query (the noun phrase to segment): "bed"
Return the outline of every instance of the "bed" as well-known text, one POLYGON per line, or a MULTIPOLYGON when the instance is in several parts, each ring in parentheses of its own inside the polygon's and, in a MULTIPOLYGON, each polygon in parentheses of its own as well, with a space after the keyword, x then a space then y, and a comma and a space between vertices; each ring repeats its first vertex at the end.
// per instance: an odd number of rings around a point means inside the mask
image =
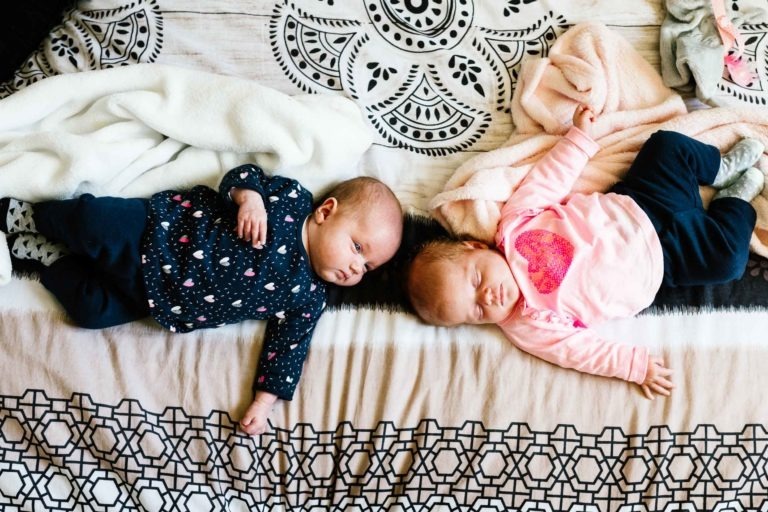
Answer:
MULTIPOLYGON (((165 331, 148 321, 93 332, 73 326, 32 274, 17 272, 0 290, 0 502, 2 510, 527 510, 607 511, 768 510, 768 270, 767 254, 757 233, 745 277, 726 286, 662 290, 653 305, 638 316, 599 327, 602 334, 653 348, 675 371, 673 396, 648 401, 634 385, 563 370, 513 348, 494 327, 437 328, 425 325, 408 311, 396 282, 402 258, 357 289, 336 293, 317 327, 296 398, 276 405, 266 434, 252 438, 237 430, 237 421, 247 406, 265 324, 256 321, 181 335, 165 331)), ((666 11, 661 0, 500 0, 302 1, 81 0, 62 13, 61 21, 0 90, 9 99, 52 76, 148 64, 172 66, 253 80, 282 94, 346 98, 358 106, 373 143, 344 171, 378 177, 391 186, 408 212, 408 246, 443 229, 430 218, 430 203, 461 166, 508 143, 514 129, 511 106, 524 58, 544 58, 568 29, 582 22, 600 22, 624 40, 655 70, 661 70, 660 34, 666 11)), ((681 92, 687 110, 708 110, 702 100, 745 106, 762 116, 768 84, 767 16, 760 18, 759 1, 727 0, 728 11, 750 19, 741 25, 747 57, 756 65, 757 80, 743 87, 723 77, 713 87, 717 97, 697 98, 695 87, 681 92)))

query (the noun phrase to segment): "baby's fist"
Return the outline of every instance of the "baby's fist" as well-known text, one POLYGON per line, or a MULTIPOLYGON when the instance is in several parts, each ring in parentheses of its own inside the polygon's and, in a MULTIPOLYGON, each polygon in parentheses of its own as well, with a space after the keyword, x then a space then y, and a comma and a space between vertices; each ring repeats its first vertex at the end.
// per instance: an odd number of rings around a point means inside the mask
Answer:
POLYGON ((592 126, 597 117, 595 113, 589 105, 583 104, 579 104, 576 108, 573 117, 573 125, 591 137, 592 135, 592 126))
POLYGON ((242 430, 249 435, 259 435, 265 432, 267 427, 269 416, 277 396, 262 392, 257 392, 257 395, 246 411, 239 423, 242 430))

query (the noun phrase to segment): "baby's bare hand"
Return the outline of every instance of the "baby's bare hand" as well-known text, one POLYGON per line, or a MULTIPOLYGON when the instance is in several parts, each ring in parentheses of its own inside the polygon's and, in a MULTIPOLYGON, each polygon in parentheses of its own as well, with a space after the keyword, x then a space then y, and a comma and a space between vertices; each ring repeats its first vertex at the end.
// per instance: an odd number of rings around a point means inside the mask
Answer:
POLYGON ((653 356, 649 358, 648 368, 644 382, 640 386, 646 398, 653 400, 656 395, 662 395, 669 396, 674 385, 668 377, 672 374, 672 370, 666 367, 662 358, 653 356))
POLYGON ((257 397, 248 408, 239 423, 242 430, 249 435, 259 435, 265 432, 268 425, 268 419, 274 403, 257 397))
POLYGON ((235 189, 232 196, 234 201, 239 205, 236 230, 238 237, 251 242, 253 247, 261 247, 266 243, 267 231, 267 214, 263 200, 260 194, 254 191, 246 189, 235 189))
POLYGON ((590 136, 592 135, 592 126, 597 118, 597 116, 592 108, 589 105, 581 104, 577 106, 573 116, 573 125, 590 136))

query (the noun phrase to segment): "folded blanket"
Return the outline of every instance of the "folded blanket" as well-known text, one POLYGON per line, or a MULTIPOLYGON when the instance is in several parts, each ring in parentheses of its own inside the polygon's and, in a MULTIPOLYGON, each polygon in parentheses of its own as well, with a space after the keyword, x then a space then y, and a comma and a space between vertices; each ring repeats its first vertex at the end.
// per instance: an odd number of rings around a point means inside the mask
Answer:
MULTIPOLYGON (((206 184, 214 187, 224 172, 244 162, 254 162, 265 168, 298 179, 315 194, 336 181, 351 176, 356 162, 373 140, 358 107, 350 100, 337 96, 302 95, 292 97, 248 80, 177 67, 149 63, 104 70, 63 75, 45 79, 0 101, 0 196, 12 196, 33 201, 69 197, 85 192, 102 195, 143 197, 164 189, 206 184)), ((10 279, 10 263, 4 239, 0 244, 0 285, 10 279)))
MULTIPOLYGON (((768 146, 768 109, 755 107, 739 109, 712 108, 688 113, 681 97, 663 84, 660 75, 620 36, 599 23, 584 23, 573 27, 560 37, 553 46, 548 57, 528 59, 521 67, 521 75, 511 106, 515 132, 503 146, 472 158, 459 167, 447 182, 444 190, 430 201, 431 212, 447 229, 456 234, 468 235, 492 243, 503 203, 539 157, 551 148, 567 129, 575 106, 581 102, 589 104, 600 114, 592 135, 602 148, 590 161, 574 187, 573 192, 605 191, 625 173, 645 140, 656 130, 674 130, 714 145, 723 152, 743 136, 757 137, 768 146)), ((758 223, 752 241, 752 250, 766 257, 768 252, 768 190, 752 202, 758 212, 758 223)), ((701 190, 705 201, 711 197, 712 190, 701 190)), ((762 170, 768 161, 764 156, 759 165, 762 170)))

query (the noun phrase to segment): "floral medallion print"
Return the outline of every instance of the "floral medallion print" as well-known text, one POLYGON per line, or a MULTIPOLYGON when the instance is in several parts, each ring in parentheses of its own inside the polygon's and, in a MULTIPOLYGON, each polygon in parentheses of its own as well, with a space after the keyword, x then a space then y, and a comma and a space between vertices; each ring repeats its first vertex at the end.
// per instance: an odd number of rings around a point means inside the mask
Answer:
POLYGON ((290 80, 303 92, 322 93, 335 92, 355 99, 384 144, 428 155, 444 155, 472 148, 498 115, 507 115, 522 59, 526 56, 545 56, 557 37, 569 27, 564 17, 543 9, 536 0, 481 2, 474 0, 362 0, 338 9, 332 2, 302 3, 279 1, 275 6, 270 25, 270 42, 275 57, 290 80), (526 9, 543 10, 535 19, 530 12, 522 19, 538 21, 515 29, 515 15, 526 9))
POLYGON ((45 77, 69 72, 109 68, 122 65, 155 61, 162 47, 162 16, 156 0, 137 0, 113 9, 81 10, 78 6, 66 12, 62 24, 52 30, 39 47, 22 65, 11 80, 0 86, 0 97, 4 97, 45 77))
POLYGON ((717 87, 720 92, 737 99, 748 104, 764 106, 768 104, 768 91, 765 86, 768 82, 768 48, 766 36, 768 32, 768 23, 760 24, 746 24, 739 27, 744 43, 744 57, 754 65, 758 79, 744 86, 734 82, 725 70, 722 78, 717 87))

